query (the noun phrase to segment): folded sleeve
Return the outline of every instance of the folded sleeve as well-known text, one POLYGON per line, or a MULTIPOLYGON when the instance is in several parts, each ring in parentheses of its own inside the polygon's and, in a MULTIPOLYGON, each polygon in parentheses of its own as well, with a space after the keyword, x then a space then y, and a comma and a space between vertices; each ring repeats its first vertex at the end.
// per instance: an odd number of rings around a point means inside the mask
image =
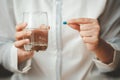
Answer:
POLYGON ((101 73, 102 72, 109 72, 115 70, 118 66, 119 61, 120 59, 120 55, 118 51, 114 51, 114 55, 113 60, 110 64, 106 64, 99 60, 95 57, 94 56, 93 60, 95 64, 101 73))
POLYGON ((1 47, 0 54, 2 57, 1 62, 4 67, 12 72, 22 73, 26 73, 30 68, 31 64, 31 59, 26 61, 27 62, 21 63, 23 64, 18 65, 18 61, 17 52, 17 48, 12 44, 14 43, 8 43, 6 44, 5 44, 1 47))
POLYGON ((109 64, 106 64, 99 60, 95 57, 94 56, 93 60, 95 64, 101 73, 102 72, 109 72, 113 71, 118 68, 119 68, 120 58, 120 38, 116 37, 117 38, 113 38, 109 40, 106 40, 107 43, 113 47, 114 51, 113 61, 109 64))

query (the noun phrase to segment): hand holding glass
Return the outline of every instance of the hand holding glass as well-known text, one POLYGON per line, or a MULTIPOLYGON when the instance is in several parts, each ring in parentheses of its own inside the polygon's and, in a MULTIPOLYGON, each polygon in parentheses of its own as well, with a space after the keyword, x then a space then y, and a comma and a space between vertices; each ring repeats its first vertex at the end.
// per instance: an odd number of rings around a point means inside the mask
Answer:
POLYGON ((32 50, 37 51, 42 50, 43 51, 47 49, 48 43, 48 33, 49 29, 48 24, 48 19, 47 12, 25 12, 23 15, 23 21, 27 23, 27 27, 25 29, 26 32, 30 30, 32 33, 30 37, 24 37, 24 39, 29 39, 30 41, 30 43, 25 45, 24 44, 24 49, 27 51, 32 51, 30 50, 34 51, 32 50))

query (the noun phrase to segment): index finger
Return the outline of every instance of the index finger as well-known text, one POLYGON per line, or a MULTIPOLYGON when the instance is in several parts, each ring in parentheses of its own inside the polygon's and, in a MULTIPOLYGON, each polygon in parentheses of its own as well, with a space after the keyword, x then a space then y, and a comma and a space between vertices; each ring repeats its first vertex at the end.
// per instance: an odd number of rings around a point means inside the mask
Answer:
POLYGON ((22 23, 16 26, 16 31, 20 31, 24 29, 27 25, 27 23, 22 23))
POLYGON ((77 24, 88 24, 98 21, 96 19, 88 18, 79 18, 77 19, 72 19, 68 21, 68 24, 74 24, 72 23, 77 24))

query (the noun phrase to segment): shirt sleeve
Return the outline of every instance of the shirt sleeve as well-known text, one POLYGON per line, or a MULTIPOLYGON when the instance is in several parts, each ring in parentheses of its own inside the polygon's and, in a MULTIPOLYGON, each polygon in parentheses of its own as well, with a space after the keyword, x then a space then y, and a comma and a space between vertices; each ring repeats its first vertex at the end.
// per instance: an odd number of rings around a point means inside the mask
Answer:
POLYGON ((21 63, 23 64, 18 65, 18 61, 17 52, 17 48, 12 44, 14 43, 10 43, 6 44, 2 46, 2 50, 1 50, 3 54, 1 54, 2 56, 2 64, 4 67, 12 72, 22 73, 26 73, 30 68, 31 64, 31 59, 26 61, 27 62, 21 63))
POLYGON ((114 53, 113 60, 110 64, 106 64, 99 60, 95 57, 94 56, 93 60, 95 63, 95 64, 101 73, 102 72, 109 72, 114 70, 119 67, 120 59, 120 38, 116 37, 117 38, 113 38, 109 40, 106 40, 106 42, 112 46, 114 50, 114 53))
POLYGON ((120 4, 120 1, 107 1, 107 3, 104 11, 98 19, 99 21, 99 23, 101 27, 101 32, 100 37, 109 44, 113 47, 114 51, 114 53, 113 62, 109 64, 105 64, 95 58, 92 60, 96 63, 95 64, 100 71, 103 72, 107 72, 115 70, 117 68, 119 68, 119 64, 118 64, 120 61, 120 17, 119 12, 120 14, 120 8, 118 8, 120 4))
POLYGON ((15 29, 16 23, 16 19, 14 14, 14 10, 13 6, 14 7, 10 1, 4 0, 0 0, 0 6, 1 4, 0 11, 0 64, 1 64, 7 69, 13 72, 19 72, 23 73, 28 71, 30 69, 31 61, 31 60, 26 61, 24 64, 18 65, 17 50, 14 45, 15 37, 16 30, 15 29))
POLYGON ((116 38, 113 38, 109 40, 106 40, 106 42, 112 46, 114 50, 114 53, 113 60, 110 64, 106 64, 99 60, 95 57, 94 56, 93 60, 95 63, 95 64, 101 73, 102 72, 109 72, 114 70, 119 67, 120 59, 120 47, 119 49, 120 45, 120 40, 117 36, 116 38))
POLYGON ((106 64, 99 60, 95 57, 94 56, 93 60, 95 63, 95 64, 101 73, 102 72, 109 72, 115 70, 118 66, 120 55, 118 51, 114 51, 114 55, 113 60, 110 64, 106 64))

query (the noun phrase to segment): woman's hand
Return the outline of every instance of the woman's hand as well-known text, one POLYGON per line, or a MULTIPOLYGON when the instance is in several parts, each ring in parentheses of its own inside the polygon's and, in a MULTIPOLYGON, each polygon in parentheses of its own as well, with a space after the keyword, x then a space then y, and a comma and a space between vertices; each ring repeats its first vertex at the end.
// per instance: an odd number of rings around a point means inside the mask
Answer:
POLYGON ((28 44, 30 42, 29 39, 24 39, 22 38, 27 37, 31 35, 31 33, 32 32, 28 31, 27 32, 23 30, 27 25, 26 23, 22 23, 24 24, 20 24, 16 26, 16 35, 15 33, 16 40, 14 44, 16 48, 17 46, 18 51, 17 49, 18 59, 18 64, 19 64, 29 59, 33 56, 33 52, 31 51, 27 52, 29 51, 25 51, 23 46, 26 44, 28 44))
POLYGON ((80 34, 84 42, 89 50, 93 51, 98 47, 100 38, 99 39, 100 27, 98 21, 95 19, 84 18, 81 18, 77 19, 73 19, 69 21, 68 20, 68 25, 72 27, 74 29, 75 29, 80 32, 80 34))
POLYGON ((113 61, 114 49, 110 46, 112 45, 110 45, 100 38, 100 26, 97 20, 97 19, 84 18, 81 18, 77 19, 73 19, 68 21, 68 25, 72 27, 74 29, 80 32, 80 34, 84 42, 89 50, 95 53, 98 59, 107 64, 111 63, 113 61))

